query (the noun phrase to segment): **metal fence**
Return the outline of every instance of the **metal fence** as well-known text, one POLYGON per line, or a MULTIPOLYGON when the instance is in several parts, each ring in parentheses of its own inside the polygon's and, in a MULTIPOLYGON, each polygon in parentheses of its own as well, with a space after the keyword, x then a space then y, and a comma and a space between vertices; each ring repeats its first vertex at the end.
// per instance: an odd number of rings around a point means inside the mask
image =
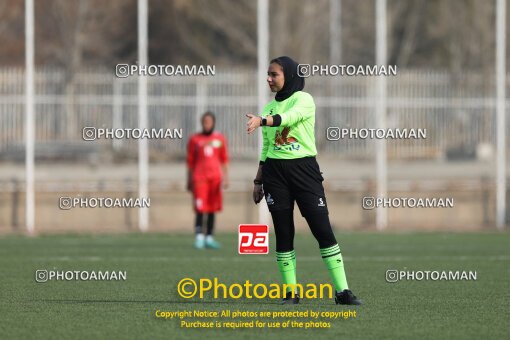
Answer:
MULTIPOLYGON (((388 156, 394 159, 420 159, 444 157, 450 151, 473 152, 481 145, 486 145, 486 149, 495 149, 495 84, 493 75, 474 73, 454 74, 426 71, 399 71, 398 76, 387 78, 388 107, 387 122, 389 128, 416 128, 427 129, 427 138, 423 140, 389 140, 388 145, 388 156)), ((254 157, 257 152, 257 139, 245 133, 245 113, 257 112, 256 72, 248 70, 217 70, 214 77, 150 77, 148 81, 149 128, 183 128, 183 140, 153 140, 149 142, 151 154, 178 156, 184 154, 187 137, 198 129, 198 118, 206 109, 217 113, 217 129, 227 136, 231 155, 235 157, 254 157)), ((36 147, 48 143, 81 143, 83 127, 89 126, 109 128, 116 127, 137 128, 137 77, 117 78, 110 70, 100 69, 88 70, 71 75, 60 70, 42 69, 36 72, 36 147)), ((316 103, 316 133, 319 152, 347 158, 370 159, 374 157, 375 143, 370 139, 344 139, 330 142, 326 137, 327 127, 366 128, 375 127, 376 77, 312 77, 306 79, 305 90, 313 95, 316 103)), ((24 142, 24 70, 20 68, 0 69, 0 152, 22 149, 24 142)), ((112 150, 136 154, 136 140, 105 140, 100 144, 112 150)))

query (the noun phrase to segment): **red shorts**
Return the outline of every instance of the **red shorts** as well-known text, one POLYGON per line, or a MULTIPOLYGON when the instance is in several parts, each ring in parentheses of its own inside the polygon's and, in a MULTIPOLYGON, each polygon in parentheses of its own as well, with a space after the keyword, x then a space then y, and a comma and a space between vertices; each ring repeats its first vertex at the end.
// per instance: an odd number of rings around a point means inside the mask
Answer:
POLYGON ((193 181, 193 200, 194 208, 196 212, 205 213, 216 212, 222 210, 222 201, 221 178, 215 178, 209 179, 197 180, 193 181))

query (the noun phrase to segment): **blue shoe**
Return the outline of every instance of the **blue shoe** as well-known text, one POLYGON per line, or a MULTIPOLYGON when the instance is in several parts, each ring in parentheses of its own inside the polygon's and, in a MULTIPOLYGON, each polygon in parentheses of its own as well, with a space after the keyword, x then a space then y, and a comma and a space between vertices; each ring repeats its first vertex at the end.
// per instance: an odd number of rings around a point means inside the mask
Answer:
POLYGON ((194 247, 197 249, 204 249, 205 245, 205 240, 202 234, 202 237, 197 236, 195 240, 194 247))
POLYGON ((208 237, 205 241, 205 247, 211 249, 220 249, 221 247, 221 245, 212 238, 208 237))

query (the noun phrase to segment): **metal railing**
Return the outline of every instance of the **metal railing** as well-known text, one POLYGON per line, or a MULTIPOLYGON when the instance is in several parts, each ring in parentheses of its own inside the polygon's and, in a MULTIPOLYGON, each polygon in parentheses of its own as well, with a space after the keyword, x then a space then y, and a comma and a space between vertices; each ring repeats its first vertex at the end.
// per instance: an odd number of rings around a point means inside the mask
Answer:
MULTIPOLYGON (((427 128, 427 138, 423 140, 392 140, 388 142, 388 157, 398 159, 409 158, 418 159, 443 157, 449 150, 467 148, 474 149, 481 144, 495 146, 495 119, 494 78, 483 74, 469 73, 456 76, 443 72, 401 71, 398 76, 388 78, 388 98, 387 123, 389 128, 427 128)), ((248 70, 217 70, 214 77, 150 77, 148 81, 149 127, 183 128, 183 140, 153 140, 149 142, 150 152, 176 156, 184 154, 187 138, 198 129, 198 118, 206 109, 217 113, 217 129, 225 134, 228 140, 230 152, 233 157, 256 157, 257 139, 244 133, 245 113, 257 111, 256 72, 248 70)), ((137 128, 137 78, 116 78, 111 70, 98 69, 84 71, 71 76, 60 70, 42 69, 36 71, 36 143, 57 142, 75 143, 82 141, 82 128, 88 126, 109 128, 114 127, 137 128)), ((306 79, 305 90, 313 95, 316 103, 316 137, 319 151, 346 158, 371 159, 375 151, 372 139, 345 139, 338 141, 327 141, 326 132, 328 127, 368 128, 375 127, 374 107, 375 103, 375 77, 312 77, 306 79)), ((24 146, 24 70, 20 68, 0 69, 0 152, 24 146)), ((106 140, 102 142, 113 150, 137 153, 136 140, 106 140)))

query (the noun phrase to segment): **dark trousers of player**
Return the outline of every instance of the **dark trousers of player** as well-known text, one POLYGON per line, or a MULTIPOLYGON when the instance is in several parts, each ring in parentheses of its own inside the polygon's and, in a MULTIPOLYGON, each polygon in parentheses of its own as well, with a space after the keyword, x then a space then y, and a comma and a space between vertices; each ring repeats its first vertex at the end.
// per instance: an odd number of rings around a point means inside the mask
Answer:
MULTIPOLYGON (((196 214, 195 223, 195 234, 199 234, 203 233, 203 220, 204 214, 202 213, 197 212, 196 214)), ((207 235, 211 235, 213 234, 214 224, 215 214, 213 213, 208 213, 207 219, 206 232, 207 235)))
POLYGON ((330 224, 326 199, 322 183, 323 179, 320 169, 315 157, 308 157, 288 160, 267 159, 262 168, 263 187, 267 204, 272 217, 275 231, 277 252, 288 252, 294 249, 293 243, 295 232, 293 215, 294 201, 298 204, 301 214, 306 220, 321 249, 329 247, 337 243, 330 224))

